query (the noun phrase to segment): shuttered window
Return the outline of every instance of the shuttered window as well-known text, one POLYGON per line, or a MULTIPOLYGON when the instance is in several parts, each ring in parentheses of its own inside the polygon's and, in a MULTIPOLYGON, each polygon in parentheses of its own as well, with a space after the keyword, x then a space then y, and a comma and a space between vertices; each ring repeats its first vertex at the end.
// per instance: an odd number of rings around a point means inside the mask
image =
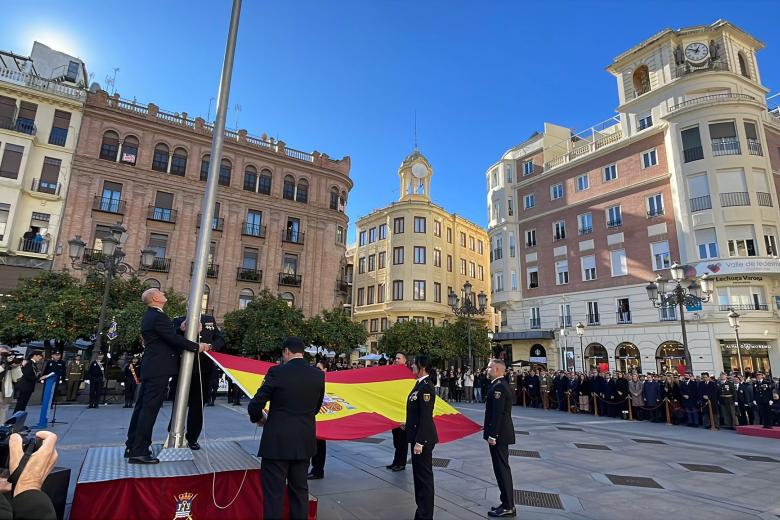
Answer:
POLYGON ((6 144, 2 159, 0 162, 0 177, 15 179, 18 177, 23 154, 24 152, 24 147, 11 144, 6 144))

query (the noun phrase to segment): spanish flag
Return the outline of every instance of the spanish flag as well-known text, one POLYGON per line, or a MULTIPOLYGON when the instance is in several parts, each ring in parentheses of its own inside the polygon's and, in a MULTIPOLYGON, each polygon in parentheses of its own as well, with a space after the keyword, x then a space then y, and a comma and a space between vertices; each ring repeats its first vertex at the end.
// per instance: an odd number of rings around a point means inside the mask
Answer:
MULTIPOLYGON (((368 437, 394 428, 405 422, 406 400, 416 381, 408 367, 394 365, 332 372, 325 373, 325 395, 323 404, 317 417, 317 437, 326 440, 352 440, 368 437)), ((273 364, 241 357, 218 353, 208 353, 215 363, 251 398, 261 385, 265 374, 273 364)), ((434 419, 440 443, 454 441, 481 430, 481 426, 463 415, 441 398, 435 400, 434 419)))

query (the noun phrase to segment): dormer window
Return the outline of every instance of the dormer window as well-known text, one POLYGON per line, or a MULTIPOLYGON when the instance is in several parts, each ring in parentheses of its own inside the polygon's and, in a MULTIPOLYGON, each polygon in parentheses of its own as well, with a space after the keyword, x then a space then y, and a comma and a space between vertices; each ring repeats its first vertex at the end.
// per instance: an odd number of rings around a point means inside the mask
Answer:
POLYGON ((650 83, 649 68, 645 65, 640 65, 633 74, 633 84, 636 97, 643 95, 651 90, 650 83))

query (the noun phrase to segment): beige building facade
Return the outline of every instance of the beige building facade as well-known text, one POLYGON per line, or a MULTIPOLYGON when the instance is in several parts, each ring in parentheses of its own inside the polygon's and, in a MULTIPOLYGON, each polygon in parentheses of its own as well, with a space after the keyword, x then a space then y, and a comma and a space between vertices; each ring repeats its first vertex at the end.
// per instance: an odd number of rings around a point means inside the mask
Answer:
POLYGON ((710 25, 662 31, 617 57, 607 70, 617 78, 618 115, 580 134, 548 123, 543 131, 505 153, 487 172, 490 239, 494 247, 502 242, 505 254, 493 257, 493 302, 502 313, 502 327, 495 339, 511 359, 544 363, 553 368, 590 368, 598 365, 614 370, 638 368, 644 372, 664 372, 684 364, 679 311, 673 308, 656 309, 648 300, 645 286, 659 275, 669 280, 669 267, 676 261, 687 266, 686 273, 692 278, 709 272, 716 282, 711 301, 686 308, 685 317, 693 372, 738 370, 737 345, 727 316, 732 308, 740 314, 741 355, 745 370, 780 370, 780 263, 778 259, 780 118, 766 100, 768 90, 762 85, 756 54, 764 44, 728 22, 718 21, 710 25), (579 321, 585 326, 581 344, 574 328, 579 321), (502 283, 494 279, 501 273, 511 281, 502 283))
MULTIPOLYGON (((462 288, 467 281, 472 284, 474 296, 481 291, 489 293, 489 258, 487 234, 481 227, 431 202, 431 180, 433 172, 430 162, 416 150, 404 159, 398 171, 401 195, 400 200, 359 219, 357 223, 357 244, 352 253, 353 266, 351 311, 354 320, 363 324, 369 333, 368 348, 375 353, 381 334, 397 321, 415 320, 439 326, 455 320, 447 301, 448 292, 454 292, 463 300, 462 288)), ((493 315, 489 296, 487 310, 483 319, 492 325, 493 315)))

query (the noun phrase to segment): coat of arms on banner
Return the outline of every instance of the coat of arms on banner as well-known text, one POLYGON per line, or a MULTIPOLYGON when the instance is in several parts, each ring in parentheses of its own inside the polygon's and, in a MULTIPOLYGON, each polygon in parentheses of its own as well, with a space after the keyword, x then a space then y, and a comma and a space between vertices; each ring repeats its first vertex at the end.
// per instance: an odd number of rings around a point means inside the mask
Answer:
POLYGON ((326 393, 324 396, 322 405, 319 413, 328 414, 332 414, 340 412, 344 410, 352 410, 356 409, 345 400, 331 393, 326 393))
POLYGON ((184 519, 189 520, 193 520, 191 515, 193 502, 197 495, 189 492, 178 494, 178 497, 174 497, 176 501, 176 511, 173 520, 184 519))

